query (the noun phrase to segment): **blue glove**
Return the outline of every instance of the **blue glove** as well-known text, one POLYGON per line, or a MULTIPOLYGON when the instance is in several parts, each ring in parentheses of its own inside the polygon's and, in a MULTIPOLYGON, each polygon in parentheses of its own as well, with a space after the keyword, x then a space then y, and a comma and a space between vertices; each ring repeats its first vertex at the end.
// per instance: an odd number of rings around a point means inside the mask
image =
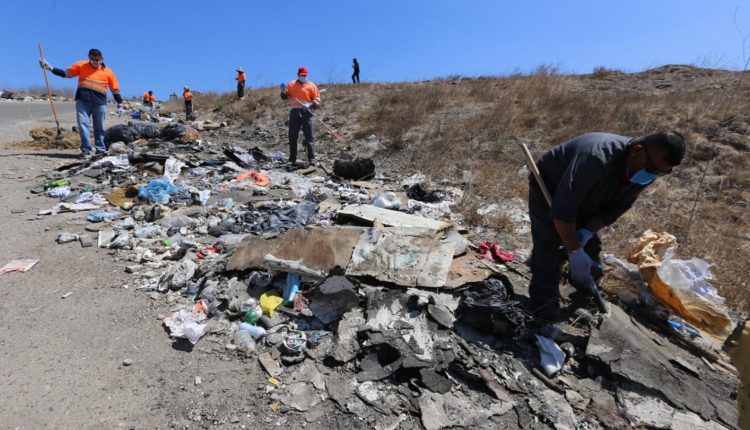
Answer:
POLYGON ((593 236, 593 232, 585 228, 581 228, 576 231, 576 234, 581 247, 584 247, 587 243, 593 236))
POLYGON ((591 288, 594 284, 591 272, 593 267, 597 266, 597 265, 582 248, 576 250, 568 253, 570 278, 573 286, 577 289, 591 288))

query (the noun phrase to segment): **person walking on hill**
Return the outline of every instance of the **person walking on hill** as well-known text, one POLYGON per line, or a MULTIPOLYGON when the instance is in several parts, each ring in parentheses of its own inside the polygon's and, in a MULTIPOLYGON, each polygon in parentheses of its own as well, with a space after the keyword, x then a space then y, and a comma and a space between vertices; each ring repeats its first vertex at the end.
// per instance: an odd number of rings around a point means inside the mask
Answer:
POLYGON ((155 96, 153 95, 153 91, 150 90, 143 94, 143 98, 142 101, 144 105, 152 109, 153 109, 154 105, 154 103, 156 100, 155 96))
POLYGON ((687 150, 683 136, 673 131, 653 133, 635 138, 606 133, 591 133, 576 137, 553 148, 536 161, 543 182, 551 195, 551 207, 547 202, 534 176, 529 174, 529 209, 533 246, 530 263, 532 277, 529 287, 532 311, 542 320, 555 320, 559 319, 559 284, 561 277, 561 266, 567 254, 570 282, 580 293, 588 293, 599 287, 601 241, 597 231, 610 225, 631 208, 641 192, 659 177, 671 173, 674 167, 680 164, 687 150))
POLYGON ((303 132, 308 161, 311 165, 315 162, 314 145, 314 136, 313 117, 310 110, 317 109, 321 104, 321 99, 320 92, 315 84, 307 80, 308 75, 308 71, 306 67, 300 66, 297 73, 298 78, 282 86, 281 95, 281 99, 288 100, 290 108, 289 121, 289 140, 290 150, 289 163, 296 163, 297 157, 297 147, 298 135, 301 127, 303 132))
POLYGON ((240 100, 243 99, 244 95, 244 90, 245 86, 246 76, 242 68, 240 66, 237 70, 236 68, 237 76, 236 78, 237 82, 237 96, 240 100))
POLYGON ((193 96, 188 86, 183 86, 183 96, 185 107, 186 121, 194 120, 192 100, 193 96))
POLYGON ((360 76, 359 78, 360 72, 360 66, 357 59, 353 57, 353 61, 352 68, 353 68, 352 81, 354 83, 360 83, 360 76))
POLYGON ((39 61, 40 66, 50 71, 55 75, 65 78, 78 77, 78 85, 75 96, 77 123, 81 141, 80 150, 83 157, 89 156, 92 150, 90 134, 91 123, 93 119, 94 136, 96 153, 100 154, 106 152, 104 122, 107 110, 107 89, 109 88, 117 105, 118 110, 121 110, 123 101, 120 92, 119 84, 114 72, 103 63, 103 55, 99 49, 90 49, 88 53, 88 60, 78 61, 65 70, 54 67, 42 57, 39 61))

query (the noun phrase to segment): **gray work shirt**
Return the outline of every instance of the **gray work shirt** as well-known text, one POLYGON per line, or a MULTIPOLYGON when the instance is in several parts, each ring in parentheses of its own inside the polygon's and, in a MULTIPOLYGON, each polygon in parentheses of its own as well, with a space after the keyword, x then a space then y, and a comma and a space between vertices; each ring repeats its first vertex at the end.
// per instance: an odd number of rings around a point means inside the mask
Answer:
POLYGON ((551 214, 553 219, 557 219, 581 226, 593 217, 597 217, 606 225, 610 225, 632 206, 639 194, 646 187, 629 182, 626 175, 626 157, 629 144, 632 138, 608 133, 589 133, 575 138, 555 147, 540 157, 537 163, 542 177, 552 196, 551 214))

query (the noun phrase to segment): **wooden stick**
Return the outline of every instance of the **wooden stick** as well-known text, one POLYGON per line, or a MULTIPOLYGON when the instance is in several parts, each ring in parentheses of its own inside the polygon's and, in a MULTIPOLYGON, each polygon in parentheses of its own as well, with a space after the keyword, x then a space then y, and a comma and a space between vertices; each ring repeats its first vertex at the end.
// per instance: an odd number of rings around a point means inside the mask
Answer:
MULTIPOLYGON (((51 95, 51 91, 50 86, 48 81, 47 70, 46 68, 43 68, 44 75, 46 87, 54 118, 56 123, 57 129, 57 137, 59 138, 61 134, 61 131, 58 119, 54 105, 51 95)), ((40 43, 38 46, 40 56, 43 60, 44 56, 43 49, 40 43)))
POLYGON ((550 194, 547 188, 540 175, 540 173, 535 161, 532 156, 528 148, 525 143, 521 143, 522 150, 524 154, 526 162, 528 168, 534 176, 547 202, 550 207, 552 206, 552 199, 550 194))

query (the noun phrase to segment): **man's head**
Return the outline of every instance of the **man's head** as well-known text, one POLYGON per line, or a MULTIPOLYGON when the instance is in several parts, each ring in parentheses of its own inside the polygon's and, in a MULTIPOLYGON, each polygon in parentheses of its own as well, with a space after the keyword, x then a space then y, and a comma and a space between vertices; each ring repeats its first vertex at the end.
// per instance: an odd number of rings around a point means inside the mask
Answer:
POLYGON ((189 91, 189 87, 188 86, 184 86, 183 89, 185 91, 189 91))
POLYGON ((103 61, 103 56, 100 50, 93 48, 91 49, 90 49, 88 53, 89 63, 94 67, 98 67, 102 65, 103 61))
POLYGON ((153 95, 153 91, 151 90, 149 90, 148 93, 149 95, 153 95))
POLYGON ((631 141, 629 151, 627 168, 628 176, 631 181, 645 185, 653 181, 656 177, 671 173, 674 167, 679 165, 684 157, 686 149, 684 138, 680 133, 673 131, 663 131, 637 137, 631 141))
POLYGON ((242 67, 238 67, 236 70, 237 72, 242 73, 243 71, 242 67))
POLYGON ((308 69, 304 66, 300 66, 297 73, 298 79, 299 81, 304 83, 306 81, 308 74, 308 69))

